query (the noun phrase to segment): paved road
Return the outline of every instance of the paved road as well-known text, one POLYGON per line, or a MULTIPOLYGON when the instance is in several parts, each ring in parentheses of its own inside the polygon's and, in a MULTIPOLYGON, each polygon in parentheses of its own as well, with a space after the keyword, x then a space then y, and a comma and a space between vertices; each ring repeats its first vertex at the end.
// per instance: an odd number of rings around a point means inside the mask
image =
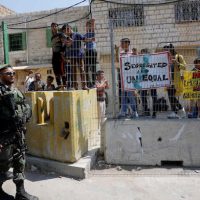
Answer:
MULTIPOLYGON (((200 182, 200 171, 196 170, 170 169, 163 169, 155 168, 134 170, 136 169, 119 168, 101 169, 103 170, 97 169, 91 172, 91 176, 87 179, 79 181, 64 177, 60 177, 55 175, 43 174, 39 172, 28 172, 27 175, 26 187, 29 192, 40 197, 41 200, 113 200, 200 200, 200 194, 199 190, 200 182)), ((7 181, 4 185, 4 190, 10 194, 14 195, 15 191, 14 185, 11 181, 7 181)))

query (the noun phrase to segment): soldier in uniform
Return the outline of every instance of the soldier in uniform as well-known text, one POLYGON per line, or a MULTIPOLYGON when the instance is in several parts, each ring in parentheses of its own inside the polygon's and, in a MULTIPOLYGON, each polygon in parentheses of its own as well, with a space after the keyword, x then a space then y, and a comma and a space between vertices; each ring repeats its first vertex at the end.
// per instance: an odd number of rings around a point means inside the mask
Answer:
POLYGON ((17 88, 13 87, 15 73, 10 65, 4 65, 0 67, 0 199, 2 200, 15 199, 3 191, 2 187, 3 183, 11 177, 8 171, 13 166, 13 181, 16 185, 16 193, 15 200, 38 200, 38 198, 27 193, 24 188, 24 182, 25 158, 25 154, 26 146, 24 137, 25 129, 25 123, 30 119, 31 115, 31 110, 30 106, 26 103, 23 95, 17 88))

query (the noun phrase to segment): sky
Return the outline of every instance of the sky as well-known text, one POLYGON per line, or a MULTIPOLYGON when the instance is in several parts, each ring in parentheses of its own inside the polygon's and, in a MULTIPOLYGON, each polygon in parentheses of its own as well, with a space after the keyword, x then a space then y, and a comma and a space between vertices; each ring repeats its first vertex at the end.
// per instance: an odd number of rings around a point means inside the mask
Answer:
MULTIPOLYGON (((16 12, 17 13, 22 13, 38 11, 47 10, 58 8, 64 8, 72 5, 79 2, 84 1, 82 0, 0 0, 0 4, 16 12)), ((80 6, 89 4, 88 3, 88 0, 86 0, 84 3, 80 4, 80 6)))

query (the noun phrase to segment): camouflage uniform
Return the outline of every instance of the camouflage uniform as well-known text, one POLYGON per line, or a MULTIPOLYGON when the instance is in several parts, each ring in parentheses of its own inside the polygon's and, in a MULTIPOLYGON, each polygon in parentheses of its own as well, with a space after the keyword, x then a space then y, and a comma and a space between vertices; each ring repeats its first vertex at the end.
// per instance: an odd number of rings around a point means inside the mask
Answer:
POLYGON ((1 124, 0 129, 0 144, 2 144, 4 148, 0 154, 0 181, 5 181, 6 177, 3 175, 13 166, 13 181, 16 183, 20 181, 20 180, 24 180, 25 158, 25 150, 26 148, 24 134, 25 129, 24 124, 27 122, 31 115, 31 111, 30 106, 26 103, 23 95, 18 89, 14 88, 10 88, 0 82, 0 120, 1 124))

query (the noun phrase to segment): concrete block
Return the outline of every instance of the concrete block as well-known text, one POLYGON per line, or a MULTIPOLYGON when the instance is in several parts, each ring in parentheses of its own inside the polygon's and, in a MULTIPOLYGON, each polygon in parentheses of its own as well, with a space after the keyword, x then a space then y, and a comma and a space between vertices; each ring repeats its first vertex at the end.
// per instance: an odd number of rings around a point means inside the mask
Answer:
POLYGON ((84 90, 69 91, 52 91, 30 92, 25 94, 32 108, 33 112, 33 116, 28 125, 27 126, 27 132, 26 136, 28 149, 31 155, 63 162, 69 162, 73 163, 83 156, 88 150, 88 137, 94 137, 98 129, 98 125, 96 93, 96 89, 92 89, 88 91, 84 90))
POLYGON ((35 157, 28 155, 27 157, 27 161, 28 165, 32 165, 35 166, 43 171, 52 172, 54 172, 60 175, 65 176, 66 176, 78 179, 83 179, 88 177, 89 175, 90 170, 94 165, 96 161, 98 148, 97 148, 90 150, 88 153, 76 162, 72 164, 70 163, 63 163, 56 161, 46 159, 42 158, 35 157))
POLYGON ((138 165, 161 165, 162 161, 176 161, 183 162, 183 166, 200 166, 200 147, 199 143, 200 139, 200 124, 198 119, 194 120, 187 119, 183 120, 155 119, 139 119, 137 120, 107 120, 105 124, 104 137, 104 151, 106 162, 110 164, 138 165), (141 133, 138 132, 138 126, 140 129, 141 133), (140 140, 140 134, 141 134, 141 143, 140 140))

